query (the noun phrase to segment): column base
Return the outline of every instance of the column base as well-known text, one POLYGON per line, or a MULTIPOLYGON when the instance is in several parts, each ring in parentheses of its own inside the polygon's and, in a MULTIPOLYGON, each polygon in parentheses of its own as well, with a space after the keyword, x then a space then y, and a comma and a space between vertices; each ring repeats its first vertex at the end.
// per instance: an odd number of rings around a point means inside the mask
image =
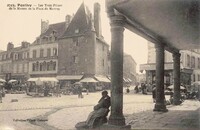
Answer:
POLYGON ((116 117, 110 116, 108 122, 108 124, 113 125, 120 126, 124 126, 125 124, 125 119, 122 115, 122 117, 116 117))
POLYGON ((154 108, 153 111, 162 112, 168 112, 168 109, 167 109, 165 104, 157 103, 156 103, 154 108))
POLYGON ((102 130, 131 130, 131 125, 126 125, 120 126, 108 124, 104 124, 97 129, 102 130))

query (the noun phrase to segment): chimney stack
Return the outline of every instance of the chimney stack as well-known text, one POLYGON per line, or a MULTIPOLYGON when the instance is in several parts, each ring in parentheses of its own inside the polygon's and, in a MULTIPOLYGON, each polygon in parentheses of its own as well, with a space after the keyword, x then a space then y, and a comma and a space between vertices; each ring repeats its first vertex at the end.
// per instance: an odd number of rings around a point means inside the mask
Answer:
POLYGON ((13 42, 9 42, 7 45, 7 51, 9 51, 13 49, 14 48, 14 44, 11 43, 13 42))
POLYGON ((28 48, 30 44, 29 42, 24 41, 22 42, 21 43, 21 48, 28 48))
POLYGON ((66 15, 65 20, 65 27, 67 28, 69 25, 71 21, 72 17, 71 15, 66 15))
POLYGON ((46 21, 41 20, 41 34, 45 33, 49 27, 49 21, 48 20, 46 21))
POLYGON ((98 3, 94 3, 94 26, 96 33, 97 37, 102 37, 101 24, 100 9, 100 4, 98 3))

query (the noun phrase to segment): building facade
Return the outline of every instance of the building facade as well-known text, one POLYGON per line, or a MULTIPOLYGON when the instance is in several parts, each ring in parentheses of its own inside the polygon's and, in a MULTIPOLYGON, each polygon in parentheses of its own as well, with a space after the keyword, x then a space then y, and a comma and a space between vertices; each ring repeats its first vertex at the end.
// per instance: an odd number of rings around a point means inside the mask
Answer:
POLYGON ((7 47, 7 51, 4 51, 0 52, 0 74, 1 78, 6 79, 7 81, 11 79, 16 79, 21 82, 22 82, 26 81, 29 77, 29 71, 28 73, 29 68, 29 64, 28 66, 29 60, 29 49, 30 43, 23 41, 25 42, 22 42, 20 47, 14 47, 14 44, 10 43, 8 43, 7 47))
MULTIPOLYGON (((123 58, 123 62, 124 60, 123 65, 123 85, 126 86, 126 84, 130 85, 134 85, 138 80, 137 78, 138 76, 136 72, 136 68, 137 64, 134 59, 133 59, 131 55, 124 53, 123 58)), ((111 75, 111 56, 109 52, 109 63, 108 67, 109 75, 111 75)))
POLYGON ((124 55, 123 59, 124 57, 123 68, 123 75, 126 80, 129 80, 126 82, 130 82, 131 84, 135 84, 137 80, 136 78, 137 76, 136 69, 136 65, 137 65, 135 61, 132 57, 131 55, 125 54, 124 55))
POLYGON ((90 12, 88 8, 82 3, 77 11, 74 16, 67 15, 64 22, 57 23, 53 24, 49 24, 49 21, 45 21, 41 20, 41 33, 32 44, 23 41, 21 47, 14 47, 13 43, 8 43, 8 47, 6 51, 0 52, 0 74, 1 78, 8 79, 16 79, 21 81, 25 81, 29 78, 42 77, 54 77, 62 81, 66 81, 69 83, 73 83, 78 80, 84 77, 93 77, 98 76, 105 77, 109 74, 108 65, 108 59, 109 45, 105 41, 102 35, 101 30, 100 9, 100 5, 97 3, 94 4, 94 15, 90 12))
MULTIPOLYGON (((181 67, 181 75, 180 80, 181 84, 186 85, 191 85, 191 83, 196 81, 200 81, 200 51, 198 50, 182 50, 180 51, 181 57, 180 65, 181 67)), ((155 78, 156 74, 155 70, 156 66, 155 67, 156 59, 156 52, 154 44, 149 42, 148 45, 148 59, 147 64, 144 64, 140 65, 140 70, 141 72, 145 70, 146 72, 146 79, 147 83, 155 83, 155 78)), ((165 65, 164 83, 167 85, 173 84, 173 58, 172 54, 167 51, 165 51, 164 60, 165 62, 164 67, 165 65)))

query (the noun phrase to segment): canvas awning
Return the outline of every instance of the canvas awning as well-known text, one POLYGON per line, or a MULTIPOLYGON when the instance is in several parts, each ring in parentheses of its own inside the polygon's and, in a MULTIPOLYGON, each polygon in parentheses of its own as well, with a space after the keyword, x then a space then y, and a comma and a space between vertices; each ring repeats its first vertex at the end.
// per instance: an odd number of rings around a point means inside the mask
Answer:
POLYGON ((101 76, 95 76, 96 79, 100 82, 105 82, 109 83, 110 81, 107 77, 101 76))
POLYGON ((29 78, 28 81, 36 81, 34 82, 39 81, 47 81, 54 82, 58 82, 58 80, 56 78, 52 77, 39 77, 35 78, 29 78))
POLYGON ((16 81, 18 80, 13 79, 9 80, 8 83, 18 82, 16 81))
POLYGON ((59 80, 79 80, 84 76, 82 75, 58 75, 56 78, 59 80))
POLYGON ((7 82, 5 80, 0 78, 0 82, 7 82))
POLYGON ((78 82, 87 82, 85 83, 94 82, 99 82, 93 78, 87 77, 89 78, 84 78, 78 82))

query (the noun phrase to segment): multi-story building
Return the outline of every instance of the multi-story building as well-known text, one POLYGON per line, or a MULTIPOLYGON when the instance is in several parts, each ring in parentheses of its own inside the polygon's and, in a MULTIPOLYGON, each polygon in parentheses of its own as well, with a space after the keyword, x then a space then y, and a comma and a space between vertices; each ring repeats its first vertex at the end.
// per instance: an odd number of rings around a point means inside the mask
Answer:
POLYGON ((125 79, 126 80, 127 80, 133 84, 136 83, 137 79, 136 78, 137 76, 136 73, 137 75, 136 70, 136 65, 137 65, 135 61, 132 57, 131 55, 125 54, 124 55, 123 70, 123 75, 125 79))
MULTIPOLYGON (((137 63, 135 61, 132 57, 131 55, 124 53, 123 60, 124 61, 123 64, 123 80, 124 84, 128 83, 129 84, 134 84, 138 81, 137 76, 138 78, 136 71, 136 67, 137 63)), ((109 72, 109 76, 111 72, 111 58, 109 53, 109 66, 108 64, 109 72)))
POLYGON ((7 51, 0 52, 1 63, 0 61, 0 71, 1 77, 5 78, 6 75, 10 76, 10 80, 11 78, 18 79, 23 79, 39 77, 55 77, 60 80, 69 83, 69 84, 81 79, 83 77, 89 77, 96 78, 101 77, 101 79, 106 78, 109 72, 108 67, 108 59, 109 45, 105 42, 101 32, 100 5, 97 3, 94 4, 94 17, 87 7, 86 7, 83 2, 73 17, 69 15, 67 15, 64 22, 57 23, 53 24, 49 24, 49 21, 41 21, 41 33, 31 45, 25 42, 22 42, 22 46, 14 48, 13 44, 9 43, 7 51))
MULTIPOLYGON (((193 82, 198 81, 200 81, 200 50, 182 50, 180 51, 181 55, 181 64, 180 62, 181 70, 181 84, 188 85, 189 85, 193 82)), ((156 65, 155 67, 156 60, 156 56, 154 44, 149 42, 148 45, 148 59, 147 64, 141 64, 140 67, 140 71, 146 70, 146 77, 147 83, 154 83, 155 81, 155 75, 156 75, 155 71, 156 65)), ((173 84, 173 61, 172 54, 166 51, 165 52, 165 72, 164 81, 166 85, 173 84)))
POLYGON ((0 52, 0 74, 1 78, 8 80, 12 79, 12 78, 16 79, 21 82, 23 82, 29 78, 28 70, 29 66, 28 67, 29 55, 29 47, 30 43, 23 41, 25 42, 22 42, 20 47, 14 47, 14 44, 10 43, 8 43, 7 47, 7 51, 4 51, 0 52))

